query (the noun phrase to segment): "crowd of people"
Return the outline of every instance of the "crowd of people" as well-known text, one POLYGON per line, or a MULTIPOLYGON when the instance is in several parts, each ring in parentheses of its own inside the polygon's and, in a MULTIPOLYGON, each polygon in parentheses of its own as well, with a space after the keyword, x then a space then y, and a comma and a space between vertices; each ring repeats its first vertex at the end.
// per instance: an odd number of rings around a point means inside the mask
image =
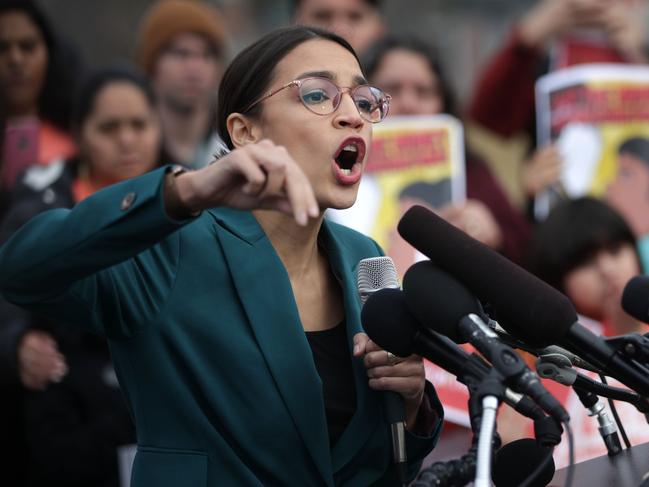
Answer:
MULTIPOLYGON (((534 82, 542 73, 558 68, 550 55, 554 40, 586 28, 605 36, 617 63, 649 62, 641 0, 540 0, 523 16, 485 67, 469 100, 457 100, 436 48, 415 35, 393 35, 378 0, 297 0, 291 3, 291 26, 271 32, 229 61, 230 32, 217 8, 199 0, 157 0, 141 19, 134 62, 87 70, 76 46, 62 36, 34 0, 0 0, 0 246, 0 366, 0 428, 9 447, 2 461, 6 486, 119 486, 118 447, 138 444, 131 485, 312 485, 392 485, 390 430, 383 427, 378 390, 395 391, 405 399, 410 480, 436 445, 444 444, 443 409, 419 357, 396 358, 377 347, 362 331, 352 269, 360 259, 383 253, 373 241, 326 219, 324 211, 353 205, 371 137, 371 125, 391 116, 450 114, 487 134, 487 145, 465 140, 466 201, 436 209, 443 218, 563 292, 603 336, 643 331, 643 325, 621 310, 621 294, 628 279, 643 272, 640 246, 642 222, 626 222, 614 205, 589 197, 559 203, 542 222, 531 211, 533 199, 561 180, 562 158, 556 146, 534 147, 534 82), (513 165, 501 163, 490 148, 527 133, 528 152, 513 165), (355 160, 345 166, 337 160, 344 151, 355 160)), ((530 435, 529 426, 504 407, 498 427, 504 442, 530 435)), ((630 410, 623 415, 634 426, 632 441, 649 441, 649 426, 630 410)), ((604 453, 606 448, 589 445, 579 459, 604 453)), ((642 141, 623 152, 640 160, 642 141)), ((599 51, 579 62, 601 61, 599 51)))

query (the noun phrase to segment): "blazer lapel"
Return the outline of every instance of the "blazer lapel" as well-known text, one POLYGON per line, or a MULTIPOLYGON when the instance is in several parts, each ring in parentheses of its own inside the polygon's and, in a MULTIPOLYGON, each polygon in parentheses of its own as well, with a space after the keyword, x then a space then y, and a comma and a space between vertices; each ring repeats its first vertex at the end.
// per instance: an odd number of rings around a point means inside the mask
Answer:
MULTIPOLYGON (((381 414, 378 406, 380 397, 379 393, 369 389, 367 373, 362 360, 352 357, 352 362, 355 381, 357 407, 354 416, 334 447, 331 452, 334 472, 338 471, 345 465, 351 461, 359 450, 364 447, 377 422, 381 419, 381 414)), ((360 319, 360 312, 361 306, 356 283, 356 269, 358 262, 350 260, 351 256, 345 251, 345 247, 338 239, 330 224, 326 219, 323 225, 322 236, 333 271, 341 285, 343 294, 346 317, 346 323, 349 353, 353 353, 353 335, 363 331, 360 319)))
POLYGON ((302 326, 289 279, 281 261, 251 212, 220 210, 209 210, 219 223, 216 227, 216 235, 221 244, 232 278, 258 343, 277 385, 279 391, 318 469, 328 485, 332 485, 331 457, 329 449, 321 382, 302 326))

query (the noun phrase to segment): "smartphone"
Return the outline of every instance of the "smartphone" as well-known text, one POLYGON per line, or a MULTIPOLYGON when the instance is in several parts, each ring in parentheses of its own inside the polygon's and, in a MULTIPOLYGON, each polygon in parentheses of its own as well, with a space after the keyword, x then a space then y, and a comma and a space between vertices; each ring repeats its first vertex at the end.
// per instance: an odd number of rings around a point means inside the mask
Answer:
POLYGON ((0 177, 5 188, 12 188, 16 182, 18 176, 26 167, 38 163, 40 122, 36 119, 26 119, 8 123, 5 130, 4 144, 2 156, 2 164, 0 167, 0 177))

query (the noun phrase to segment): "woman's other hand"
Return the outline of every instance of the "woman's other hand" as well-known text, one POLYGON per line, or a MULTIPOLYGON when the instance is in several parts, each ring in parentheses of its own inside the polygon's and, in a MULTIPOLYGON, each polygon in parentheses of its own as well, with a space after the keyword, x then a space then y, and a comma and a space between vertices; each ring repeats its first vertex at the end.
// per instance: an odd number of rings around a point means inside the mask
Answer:
POLYGON ((320 213, 311 184, 302 170, 284 147, 275 145, 271 140, 264 140, 234 150, 219 160, 200 170, 185 173, 176 178, 171 194, 165 195, 167 208, 180 206, 190 213, 213 207, 227 207, 246 210, 257 209, 273 209, 292 215, 300 225, 306 225, 309 217, 316 218, 320 213))
POLYGON ((354 357, 362 358, 367 371, 370 389, 392 391, 402 394, 405 403, 406 419, 406 429, 412 430, 415 424, 424 393, 425 383, 425 371, 422 358, 416 355, 403 358, 397 357, 382 349, 377 345, 364 333, 359 333, 354 336, 354 348, 353 353, 354 357))

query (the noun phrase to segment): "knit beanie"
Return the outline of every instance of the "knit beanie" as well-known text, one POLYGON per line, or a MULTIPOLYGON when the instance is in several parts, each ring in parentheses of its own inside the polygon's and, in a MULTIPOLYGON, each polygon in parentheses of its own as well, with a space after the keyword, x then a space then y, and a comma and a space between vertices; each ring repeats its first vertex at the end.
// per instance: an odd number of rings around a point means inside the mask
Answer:
POLYGON ((194 33, 204 36, 218 53, 222 53, 226 43, 226 33, 218 12, 211 6, 198 0, 159 0, 145 15, 140 25, 137 52, 137 60, 142 70, 149 75, 151 75, 160 52, 175 36, 186 33, 194 33))

